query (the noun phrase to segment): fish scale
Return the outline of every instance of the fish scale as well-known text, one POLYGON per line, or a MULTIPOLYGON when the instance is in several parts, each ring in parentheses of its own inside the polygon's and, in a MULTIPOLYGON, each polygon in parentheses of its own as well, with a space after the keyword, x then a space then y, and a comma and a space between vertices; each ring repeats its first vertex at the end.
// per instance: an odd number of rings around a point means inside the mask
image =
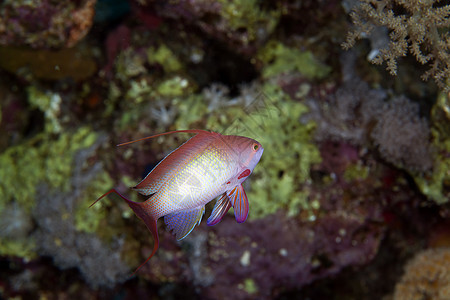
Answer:
POLYGON ((178 171, 174 172, 173 176, 169 178, 166 183, 162 184, 161 190, 158 192, 158 196, 152 202, 155 208, 158 213, 153 216, 157 219, 165 215, 183 210, 195 208, 204 205, 214 198, 223 193, 224 189, 223 185, 232 175, 233 170, 228 167, 228 155, 223 151, 216 147, 210 147, 204 152, 195 156, 184 165, 180 166, 178 171))

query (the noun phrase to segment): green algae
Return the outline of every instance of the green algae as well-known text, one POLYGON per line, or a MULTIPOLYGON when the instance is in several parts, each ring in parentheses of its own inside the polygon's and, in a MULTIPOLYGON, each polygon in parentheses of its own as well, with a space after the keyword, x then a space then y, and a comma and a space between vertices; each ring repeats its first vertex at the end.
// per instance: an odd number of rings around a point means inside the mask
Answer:
POLYGON ((17 240, 10 238, 2 238, 0 244, 0 256, 14 256, 23 258, 27 260, 31 260, 37 256, 35 252, 36 243, 35 243, 34 239, 30 238, 17 240))
POLYGON ((106 201, 97 203, 93 206, 89 207, 98 197, 104 193, 107 188, 113 185, 113 181, 106 171, 103 171, 96 176, 83 193, 76 206, 74 219, 75 227, 78 231, 93 233, 98 230, 102 220, 106 217, 106 211, 102 207, 101 203, 105 203, 106 201))
POLYGON ((115 76, 123 82, 127 82, 131 78, 139 76, 144 75, 147 71, 144 65, 146 61, 145 57, 141 55, 136 55, 132 48, 127 48, 119 54, 115 61, 115 68, 116 72, 115 76))
POLYGON ((175 99, 172 104, 177 107, 179 116, 175 121, 175 128, 185 129, 187 128, 191 128, 192 125, 199 121, 199 117, 205 115, 207 111, 207 106, 202 96, 198 94, 191 94, 185 99, 175 99))
POLYGON ((105 101, 106 107, 104 113, 104 117, 111 117, 119 106, 122 112, 117 123, 120 130, 128 130, 133 127, 144 118, 151 117, 152 121, 156 121, 156 126, 160 128, 162 123, 167 124, 164 113, 158 114, 158 110, 164 110, 167 106, 172 110, 177 110, 174 106, 168 104, 175 100, 189 97, 197 88, 196 84, 184 70, 184 66, 178 58, 170 48, 163 43, 157 47, 148 47, 145 55, 137 55, 131 48, 122 52, 116 60, 116 69, 118 82, 112 82, 109 86, 109 93, 108 97, 105 101), (155 68, 156 64, 163 68, 163 73, 159 68, 155 68), (144 117, 143 112, 148 112, 144 117), (123 99, 127 101, 120 101, 123 99))
POLYGON ((126 100, 131 100, 136 103, 138 104, 148 99, 150 96, 152 92, 153 88, 145 79, 142 79, 138 80, 131 80, 130 82, 130 86, 125 95, 126 100))
POLYGON ((243 289, 249 294, 251 295, 257 293, 258 291, 258 287, 255 281, 251 278, 246 278, 244 281, 243 285, 243 289))
MULTIPOLYGON (((69 192, 71 188, 70 179, 73 175, 73 161, 76 152, 93 145, 97 137, 88 127, 82 127, 74 132, 67 132, 56 136, 43 132, 26 141, 21 144, 10 147, 0 155, 0 175, 2 179, 0 183, 0 210, 2 211, 8 203, 17 203, 25 213, 30 214, 36 202, 37 187, 42 183, 47 184, 50 188, 64 192, 69 192)), ((0 245, 0 255, 11 255, 30 259, 35 257, 35 242, 32 237, 10 237, 2 238, 0 245)), ((94 226, 93 218, 87 218, 84 222, 94 226)), ((89 186, 94 187, 98 186, 98 181, 93 181, 89 186)))
POLYGON ((31 108, 36 108, 43 112, 46 120, 45 125, 45 130, 48 132, 57 133, 61 131, 61 126, 60 121, 58 117, 60 112, 60 107, 62 100, 59 94, 48 92, 50 91, 44 92, 34 86, 29 86, 27 89, 28 98, 31 108))
POLYGON ((7 202, 16 201, 22 207, 29 212, 34 205, 37 185, 41 182, 45 182, 51 187, 66 191, 70 190, 70 184, 68 178, 71 177, 73 157, 76 151, 90 146, 96 141, 96 135, 87 127, 82 127, 73 133, 64 133, 55 138, 45 133, 41 133, 19 145, 13 146, 9 148, 4 152, 0 154, 0 178, 2 178, 0 185, 0 202, 7 202))
POLYGON ((147 51, 147 59, 150 64, 156 63, 160 64, 166 73, 176 72, 181 70, 183 66, 180 61, 175 55, 172 50, 163 44, 156 49, 155 47, 150 47, 147 51))
POLYGON ((189 80, 183 76, 177 75, 168 78, 161 82, 156 88, 157 93, 161 96, 166 97, 173 97, 182 96, 187 94, 190 93, 190 88, 193 84, 190 84, 189 80))
POLYGON ((245 30, 246 34, 243 35, 242 40, 245 44, 258 39, 262 31, 264 36, 272 33, 278 23, 281 13, 280 9, 276 8, 271 10, 267 9, 267 10, 260 7, 260 1, 256 0, 235 0, 229 1, 223 0, 219 0, 221 7, 220 14, 230 29, 236 31, 245 30))
POLYGON ((263 62, 264 66, 262 70, 262 74, 263 78, 269 78, 284 73, 298 72, 309 79, 321 79, 327 76, 330 72, 331 68, 321 62, 309 51, 302 51, 296 48, 291 48, 279 42, 273 41, 269 41, 258 53, 257 58, 263 62))
POLYGON ((415 181, 422 193, 440 205, 448 202, 450 198, 450 124, 450 100, 446 93, 441 93, 432 109, 432 126, 431 130, 432 140, 432 144, 434 151, 434 165, 431 174, 413 174, 415 181))
POLYGON ((35 239, 29 236, 29 235, 33 228, 33 224, 32 217, 15 203, 11 203, 7 204, 3 202, 0 205, 0 256, 6 255, 4 256, 16 255, 29 260, 35 257, 34 249, 35 247, 35 239))
POLYGON ((266 102, 264 108, 249 114, 248 118, 242 118, 249 130, 248 136, 256 138, 263 146, 265 150, 262 158, 252 175, 251 182, 251 188, 248 193, 249 198, 253 199, 250 218, 260 218, 276 212, 280 208, 287 210, 289 215, 296 215, 300 209, 309 209, 309 192, 307 185, 311 183, 310 172, 311 165, 320 163, 321 159, 319 151, 316 145, 312 143, 312 134, 315 128, 315 124, 311 122, 302 125, 298 119, 308 110, 305 105, 293 101, 277 87, 266 86, 264 90, 266 99, 277 99, 266 102))
POLYGON ((344 178, 347 182, 351 182, 355 180, 363 180, 367 179, 369 175, 370 169, 369 167, 364 165, 359 161, 358 162, 358 163, 347 166, 344 172, 344 178))

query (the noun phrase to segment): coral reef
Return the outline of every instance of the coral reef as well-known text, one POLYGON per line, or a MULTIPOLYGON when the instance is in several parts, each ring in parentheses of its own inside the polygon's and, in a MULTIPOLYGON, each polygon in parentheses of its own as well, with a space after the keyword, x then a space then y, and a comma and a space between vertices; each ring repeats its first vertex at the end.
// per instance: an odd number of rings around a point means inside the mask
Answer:
POLYGON ((201 30, 208 36, 213 37, 244 54, 249 54, 255 51, 257 47, 264 43, 275 29, 281 14, 281 9, 275 5, 274 6, 266 5, 255 0, 247 1, 236 0, 230 1, 217 0, 213 1, 201 1, 179 1, 175 2, 141 1, 154 8, 159 16, 172 19, 181 20, 189 26, 193 26, 201 30))
POLYGON ((35 241, 28 238, 33 228, 33 220, 30 214, 27 212, 20 206, 16 203, 0 203, 0 215, 1 219, 0 224, 0 238, 1 242, 0 251, 0 255, 12 255, 28 259, 32 259, 36 257, 35 250, 35 241))
POLYGON ((88 33, 92 25, 95 11, 94 11, 96 0, 90 0, 76 1, 68 0, 56 2, 47 0, 31 1, 22 1, 3 1, 0 5, 0 45, 17 46, 29 46, 33 48, 49 48, 72 47, 88 33))
POLYGON ((321 160, 317 146, 310 142, 315 126, 312 122, 299 127, 299 119, 307 110, 304 105, 292 101, 280 89, 270 90, 270 86, 262 90, 264 107, 260 107, 254 112, 235 120, 239 125, 240 130, 236 133, 253 136, 266 147, 279 150, 275 152, 266 152, 264 158, 259 164, 259 168, 255 169, 251 184, 251 189, 247 194, 254 199, 258 199, 251 207, 250 218, 257 218, 274 213, 280 209, 287 209, 289 215, 296 215, 300 209, 308 209, 311 205, 308 192, 311 182, 309 171, 312 165, 320 163, 321 160), (291 134, 296 137, 295 141, 290 139, 291 134))
POLYGON ((422 193, 440 204, 448 202, 450 198, 450 138, 448 125, 450 121, 450 107, 449 96, 442 92, 432 110, 432 126, 431 128, 432 144, 435 154, 432 173, 427 176, 423 176, 415 175, 414 178, 422 193))
POLYGON ((233 222, 232 218, 224 220, 226 226, 215 227, 215 233, 210 233, 209 244, 209 253, 210 261, 208 265, 214 270, 214 281, 206 290, 207 296, 220 298, 230 296, 233 292, 233 297, 242 299, 247 298, 257 299, 275 297, 284 290, 289 289, 295 286, 300 287, 320 278, 335 274, 348 265, 363 263, 371 259, 376 252, 379 242, 379 236, 374 231, 363 237, 359 236, 359 231, 366 227, 358 220, 350 216, 331 215, 314 223, 309 222, 305 223, 286 218, 278 213, 267 218, 250 223, 244 227, 233 222), (270 276, 261 270, 270 268, 270 276), (238 267, 233 268, 229 266, 238 264, 238 267), (230 291, 230 285, 235 287, 230 291), (236 232, 240 233, 236 238, 236 232))
POLYGON ((426 120, 419 117, 419 112, 418 105, 414 105, 410 100, 405 97, 398 97, 393 99, 384 105, 374 128, 371 135, 381 154, 386 161, 393 163, 400 167, 406 168, 413 171, 417 170, 424 171, 430 170, 433 165, 430 146, 430 137, 429 126, 426 120))
POLYGON ((301 51, 296 48, 290 48, 280 43, 273 41, 269 41, 262 47, 257 55, 258 59, 262 61, 264 66, 262 72, 263 78, 269 78, 282 73, 291 73, 293 72, 300 73, 306 77, 311 79, 316 78, 324 78, 329 74, 330 68, 317 60, 310 51, 301 51))
POLYGON ((353 79, 341 87, 327 100, 327 106, 321 106, 314 99, 307 102, 311 110, 311 114, 302 118, 305 120, 314 119, 318 125, 315 134, 317 141, 335 140, 346 141, 356 145, 363 146, 368 148, 377 147, 380 154, 386 161, 412 172, 419 171, 430 171, 433 166, 433 158, 431 149, 429 124, 425 119, 420 117, 418 106, 405 97, 396 97, 387 101, 387 94, 382 90, 370 89, 367 84, 358 79, 353 79))
MULTIPOLYGON (((133 298, 182 299, 380 299, 394 294, 395 284, 409 283, 400 279, 407 259, 425 247, 448 246, 450 145, 449 94, 421 81, 414 73, 426 71, 447 86, 446 46, 446 32, 448 1, 421 1, 424 16, 414 23, 419 11, 404 1, 312 0, 242 1, 70 0, 62 1, 2 1, 0 9, 0 135, 0 299, 72 298, 89 299, 133 298), (217 226, 207 226, 203 221, 191 235, 178 243, 160 222, 160 250, 133 278, 130 273, 146 258, 153 247, 147 229, 120 197, 109 197, 88 208, 100 195, 113 187, 134 201, 146 200, 127 187, 135 185, 165 156, 189 138, 189 134, 172 135, 121 147, 115 145, 161 132, 195 128, 255 138, 266 148, 260 162, 245 184, 250 207, 248 220, 238 225, 230 211, 217 226), (360 43, 350 51, 341 50, 350 20, 344 12, 353 3, 362 3, 352 16, 354 21, 366 22, 349 34, 349 43, 363 37, 362 32, 372 30, 371 47, 400 74, 393 81, 383 69, 367 62, 368 43, 360 43), (398 61, 408 51, 427 64, 419 67, 413 57, 398 61), (94 3, 97 17, 91 31, 94 3), (405 46, 399 57, 391 51, 405 46), (426 35, 414 35, 422 26, 426 35)), ((212 204, 206 207, 206 216, 210 215, 212 204)), ((432 284, 442 284, 435 276, 432 284)))
MULTIPOLYGON (((81 232, 75 225, 75 216, 69 212, 74 212, 78 195, 49 191, 47 186, 42 185, 37 194, 40 200, 33 211, 36 222, 39 227, 33 235, 34 240, 36 241, 37 251, 40 255, 51 256, 55 265, 62 269, 73 268, 78 268, 88 284, 93 287, 104 286, 112 286, 118 282, 124 281, 129 275, 129 269, 120 256, 123 240, 118 239, 112 243, 106 244, 97 236, 91 233, 81 232)), ((93 178, 99 168, 95 168, 86 174, 80 174, 82 177, 77 184, 81 184, 85 185, 93 178)), ((88 208, 83 204, 82 209, 86 210, 88 208)), ((81 186, 76 186, 78 190, 82 190, 81 186)), ((90 222, 86 220, 82 222, 90 222)))
POLYGON ((397 300, 408 299, 431 299, 442 300, 450 298, 450 248, 438 248, 423 251, 416 255, 405 267, 405 273, 401 279, 396 285, 393 299, 397 300))
POLYGON ((37 135, 32 139, 23 144, 11 147, 1 154, 0 159, 2 165, 1 172, 2 181, 0 187, 1 203, 16 202, 28 211, 35 206, 35 197, 37 185, 41 182, 45 182, 53 187, 57 187, 63 191, 67 191, 72 188, 68 180, 72 172, 72 165, 73 155, 80 149, 90 146, 95 142, 96 135, 86 128, 81 128, 74 134, 63 134, 56 140, 52 140, 46 135, 37 135), (23 170, 29 170, 25 173, 23 170))
POLYGON ((373 55, 372 62, 378 64, 386 62, 388 71, 393 75, 397 75, 397 60, 410 53, 422 64, 429 64, 431 68, 422 75, 424 79, 433 78, 440 88, 449 90, 446 82, 450 77, 450 57, 449 38, 447 31, 450 26, 450 5, 445 1, 430 0, 426 1, 414 0, 409 1, 395 0, 374 1, 370 0, 361 0, 350 15, 355 26, 354 30, 350 31, 343 46, 347 49, 353 46, 355 41, 371 34, 376 26, 386 27, 392 33, 388 34, 390 38, 389 44, 380 49, 373 55))

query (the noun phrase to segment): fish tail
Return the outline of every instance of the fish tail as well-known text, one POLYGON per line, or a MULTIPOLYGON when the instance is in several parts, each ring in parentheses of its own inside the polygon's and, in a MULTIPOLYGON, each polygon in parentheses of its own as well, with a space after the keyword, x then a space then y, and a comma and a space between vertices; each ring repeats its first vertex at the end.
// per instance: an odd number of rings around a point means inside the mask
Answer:
POLYGON ((127 202, 130 207, 138 217, 142 219, 151 233, 153 237, 154 241, 154 245, 153 250, 149 257, 133 272, 133 275, 151 259, 158 249, 159 245, 159 238, 157 228, 157 219, 153 215, 152 211, 150 208, 149 202, 151 201, 151 198, 143 202, 134 202, 125 198, 124 198, 127 202))
POLYGON ((154 245, 153 250, 149 257, 147 258, 145 262, 140 265, 133 273, 133 275, 142 267, 147 263, 156 252, 159 246, 159 238, 157 228, 157 219, 153 215, 149 204, 151 200, 149 199, 146 201, 141 203, 132 201, 121 195, 118 191, 113 188, 109 191, 100 197, 93 203, 88 207, 91 207, 100 200, 106 196, 112 193, 116 194, 126 201, 130 207, 135 213, 138 217, 142 219, 151 233, 154 239, 154 245))
POLYGON ((118 192, 114 189, 114 188, 110 190, 101 196, 88 207, 90 208, 103 198, 108 195, 112 193, 114 193, 118 195, 124 199, 127 199, 124 197, 118 192))

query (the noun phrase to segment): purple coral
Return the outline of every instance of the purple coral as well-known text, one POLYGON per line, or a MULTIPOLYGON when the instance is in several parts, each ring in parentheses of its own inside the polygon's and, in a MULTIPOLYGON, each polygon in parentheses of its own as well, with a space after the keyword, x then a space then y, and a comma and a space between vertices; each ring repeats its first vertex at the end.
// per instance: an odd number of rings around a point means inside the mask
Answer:
POLYGON ((410 170, 426 171, 431 169, 433 163, 430 148, 430 131, 428 122, 423 118, 419 117, 419 107, 404 96, 393 98, 390 102, 383 105, 381 113, 371 134, 371 136, 378 147, 380 154, 385 160, 401 167, 404 167, 410 170))
POLYGON ((230 218, 223 219, 221 226, 217 226, 214 234, 210 233, 209 246, 210 267, 214 272, 214 279, 211 285, 203 289, 206 295, 213 298, 222 298, 231 297, 235 299, 253 298, 258 299, 267 299, 275 296, 284 291, 294 288, 299 288, 317 279, 327 277, 340 271, 346 266, 365 264, 373 258, 377 251, 380 239, 380 231, 367 224, 361 219, 331 214, 314 222, 300 222, 294 219, 287 218, 280 213, 269 217, 242 225, 236 223, 230 218), (251 296, 240 286, 246 278, 251 279, 257 287, 257 292, 251 296))
POLYGON ((428 122, 419 116, 419 106, 404 96, 387 99, 387 92, 382 89, 372 89, 354 73, 354 59, 350 54, 346 54, 341 57, 343 67, 344 79, 343 85, 333 94, 322 100, 308 98, 307 103, 311 112, 303 117, 303 121, 314 120, 317 124, 315 139, 321 142, 331 141, 346 142, 369 149, 377 147, 383 159, 399 167, 414 171, 428 171, 432 166, 432 159, 430 145, 430 131, 428 122))
POLYGON ((0 5, 0 45, 19 46, 25 45, 37 48, 72 47, 88 33, 93 23, 94 11, 96 0, 91 0, 75 1, 71 0, 59 1, 40 0, 30 2, 29 4, 21 3, 23 1, 3 1, 0 5))

